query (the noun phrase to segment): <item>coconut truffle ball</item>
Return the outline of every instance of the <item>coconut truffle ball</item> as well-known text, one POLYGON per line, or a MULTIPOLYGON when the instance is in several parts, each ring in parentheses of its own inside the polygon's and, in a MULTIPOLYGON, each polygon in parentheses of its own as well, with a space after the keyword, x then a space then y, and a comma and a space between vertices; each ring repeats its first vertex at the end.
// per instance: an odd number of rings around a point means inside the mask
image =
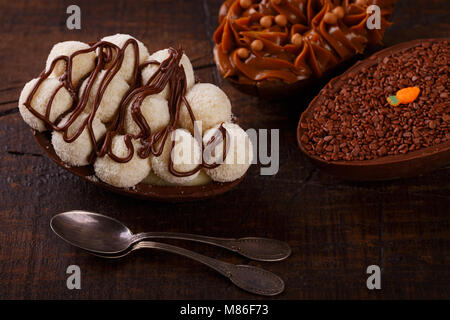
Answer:
MULTIPOLYGON (((148 50, 143 43, 130 35, 126 34, 116 34, 114 35, 108 36, 101 39, 101 41, 106 41, 112 43, 116 45, 121 49, 129 39, 133 39, 137 41, 139 50, 139 66, 148 58, 149 54, 148 50)), ((123 60, 122 65, 118 73, 122 77, 129 83, 130 83, 132 79, 135 61, 135 53, 133 45, 129 44, 125 51, 123 60)))
MULTIPOLYGON (((102 122, 106 123, 112 120, 118 109, 123 98, 129 89, 128 83, 122 78, 116 74, 109 83, 103 95, 99 105, 96 111, 96 115, 102 122)), ((101 70, 95 79, 89 95, 88 102, 84 112, 91 112, 95 98, 100 87, 100 84, 106 73, 106 70, 101 70)), ((79 98, 81 99, 90 78, 87 78, 82 84, 79 93, 79 98)))
MULTIPOLYGON (((95 61, 96 55, 94 51, 76 55, 72 61, 72 74, 71 74, 73 86, 76 87, 80 79, 93 70, 95 66, 95 61)), ((74 52, 90 48, 88 44, 78 41, 66 41, 55 44, 51 50, 46 62, 46 70, 48 71, 54 59, 61 55, 68 56, 72 55, 74 52)), ((56 63, 56 64, 50 76, 59 77, 64 74, 66 66, 65 61, 61 60, 56 63)))
POLYGON ((189 132, 183 129, 178 129, 173 132, 172 138, 174 138, 175 144, 172 150, 172 155, 170 155, 170 145, 172 142, 170 135, 166 140, 162 155, 152 157, 151 161, 154 172, 161 178, 170 183, 181 185, 185 184, 193 180, 198 176, 199 172, 189 176, 183 177, 173 176, 169 170, 169 157, 172 156, 172 161, 174 168, 177 172, 188 172, 196 168, 202 162, 201 148, 199 144, 189 132))
MULTIPOLYGON (((55 78, 47 78, 41 83, 34 96, 31 102, 31 107, 42 115, 45 115, 47 105, 51 97, 61 84, 59 80, 55 78)), ((33 115, 24 104, 38 80, 38 77, 26 83, 21 93, 18 104, 20 113, 26 123, 34 129, 41 132, 46 130, 45 123, 33 115)), ((52 102, 49 116, 49 120, 53 122, 62 114, 71 108, 73 101, 72 97, 65 87, 61 87, 57 92, 52 102)))
MULTIPOLYGON (((209 83, 197 83, 186 93, 186 98, 192 110, 196 120, 201 122, 203 132, 223 122, 229 122, 231 119, 231 103, 227 96, 221 89, 214 85, 209 83)), ((193 133, 193 126, 188 109, 184 103, 182 103, 180 111, 179 124, 181 127, 187 129, 193 133)))
MULTIPOLYGON (((97 158, 94 164, 94 169, 97 177, 101 180, 113 186, 125 188, 134 186, 143 180, 149 174, 151 169, 149 160, 140 158, 137 153, 137 151, 141 146, 137 140, 132 140, 134 148, 134 153, 133 157, 130 161, 123 163, 116 162, 107 155, 97 158)), ((119 157, 126 157, 128 153, 128 149, 125 143, 124 136, 122 135, 116 135, 112 141, 112 150, 113 154, 119 157)))
MULTIPOLYGON (((168 101, 160 95, 152 95, 146 97, 142 102, 140 108, 143 116, 150 128, 152 133, 157 132, 164 128, 169 123, 170 119, 169 109, 168 105, 168 101)), ((140 128, 134 120, 131 114, 131 107, 135 99, 127 106, 127 111, 125 115, 124 127, 126 132, 135 135, 139 134, 140 128)))
MULTIPOLYGON (((58 157, 67 164, 73 166, 81 166, 88 165, 89 163, 88 159, 93 150, 93 145, 90 138, 87 124, 80 135, 73 141, 69 143, 64 140, 63 136, 63 132, 53 131, 52 134, 52 144, 58 157)), ((80 127, 89 115, 85 113, 81 113, 69 127, 67 133, 69 138, 74 136, 80 127)), ((106 128, 102 122, 98 119, 94 118, 92 125, 95 137, 97 141, 106 133, 106 128)), ((66 124, 72 112, 64 117, 58 125, 61 127, 66 124)))
MULTIPOLYGON (((186 76, 187 89, 190 89, 194 85, 195 81, 193 68, 191 63, 188 57, 184 53, 179 63, 183 66, 186 76)), ((156 71, 158 69, 158 65, 152 64, 148 64, 142 71, 142 83, 146 84, 150 78, 156 71)), ((153 61, 155 60, 161 63, 168 58, 170 54, 168 49, 162 49, 152 54, 146 61, 153 61)), ((167 100, 169 97, 169 85, 167 85, 161 93, 167 100)))
POLYGON ((253 149, 251 141, 249 137, 245 131, 237 125, 232 123, 224 123, 223 126, 228 133, 227 138, 228 151, 224 163, 223 161, 223 140, 215 147, 211 157, 207 157, 208 151, 207 144, 217 131, 220 125, 215 126, 206 132, 203 137, 203 143, 205 147, 205 160, 208 163, 223 163, 214 169, 205 169, 206 173, 215 181, 222 182, 228 182, 236 180, 243 176, 249 167, 253 159, 253 149))

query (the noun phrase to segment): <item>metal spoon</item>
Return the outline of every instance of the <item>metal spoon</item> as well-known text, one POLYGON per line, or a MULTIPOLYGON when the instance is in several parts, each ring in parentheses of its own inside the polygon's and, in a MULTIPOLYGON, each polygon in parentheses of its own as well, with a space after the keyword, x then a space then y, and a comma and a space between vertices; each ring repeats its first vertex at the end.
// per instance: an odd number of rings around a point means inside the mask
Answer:
POLYGON ((53 231, 59 236, 71 244, 86 250, 102 254, 115 254, 123 252, 132 245, 145 239, 158 238, 165 238, 186 240, 200 242, 222 247, 229 250, 236 252, 248 258, 261 261, 279 261, 287 258, 291 252, 289 245, 284 242, 272 239, 251 237, 237 239, 217 238, 190 234, 163 232, 152 232, 133 234, 127 227, 117 220, 101 214, 77 210, 61 213, 54 216, 51 220, 50 225, 53 231))
POLYGON ((133 242, 129 240, 131 232, 117 220, 101 215, 87 212, 77 211, 73 211, 57 215, 52 218, 50 225, 53 231, 64 240, 78 247, 85 249, 90 253, 105 258, 118 258, 126 256, 132 251, 142 248, 150 248, 175 253, 192 259, 208 266, 230 279, 235 285, 249 292, 261 295, 272 296, 283 292, 284 288, 284 283, 282 279, 276 275, 266 270, 248 265, 236 265, 228 263, 199 254, 192 251, 171 245, 162 243, 147 241, 143 241, 133 242), (124 250, 115 250, 125 246, 124 250), (101 247, 104 251, 98 250, 101 247))
POLYGON ((233 283, 240 288, 249 292, 260 295, 271 296, 277 295, 283 292, 285 286, 283 280, 278 276, 266 270, 250 265, 236 265, 225 262, 182 248, 167 244, 150 241, 141 241, 131 246, 124 251, 114 254, 101 254, 97 252, 87 251, 92 254, 104 258, 120 258, 125 256, 136 249, 147 248, 156 249, 181 255, 192 259, 210 267, 226 277, 233 283))

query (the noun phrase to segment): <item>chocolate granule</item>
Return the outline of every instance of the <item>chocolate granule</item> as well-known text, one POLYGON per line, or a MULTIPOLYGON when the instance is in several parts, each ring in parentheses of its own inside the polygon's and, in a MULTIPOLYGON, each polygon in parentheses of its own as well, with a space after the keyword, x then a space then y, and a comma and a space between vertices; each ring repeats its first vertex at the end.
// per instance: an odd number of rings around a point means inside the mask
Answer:
POLYGON ((347 74, 337 92, 327 88, 321 92, 324 100, 312 110, 312 117, 306 117, 300 125, 304 131, 300 141, 309 153, 327 161, 346 160, 370 160, 385 156, 402 154, 443 143, 450 140, 449 66, 450 49, 448 40, 427 42, 386 57, 376 64, 369 67, 364 67, 354 74, 347 74), (421 91, 418 97, 414 102, 393 107, 387 102, 386 98, 395 94, 400 89, 413 86, 419 87, 421 91))

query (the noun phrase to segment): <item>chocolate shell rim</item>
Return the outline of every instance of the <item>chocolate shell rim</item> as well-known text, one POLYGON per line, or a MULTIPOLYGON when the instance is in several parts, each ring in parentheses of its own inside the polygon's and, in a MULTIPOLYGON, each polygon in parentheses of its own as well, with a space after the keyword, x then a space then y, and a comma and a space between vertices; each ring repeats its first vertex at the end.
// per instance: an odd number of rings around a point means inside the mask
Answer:
POLYGON ((352 73, 357 73, 363 68, 372 66, 381 62, 386 57, 396 52, 400 52, 416 46, 420 44, 446 41, 450 41, 450 38, 445 37, 443 38, 436 38, 418 39, 406 42, 400 43, 377 52, 369 57, 356 63, 342 74, 330 80, 328 83, 310 103, 302 114, 298 123, 297 132, 297 143, 302 152, 310 158, 322 166, 344 167, 367 167, 391 164, 410 161, 421 158, 425 156, 430 156, 450 150, 450 140, 437 145, 421 149, 401 155, 394 155, 386 156, 370 160, 359 160, 349 161, 345 160, 331 161, 324 160, 317 156, 310 154, 303 145, 301 138, 304 132, 301 124, 307 116, 311 114, 317 103, 321 102, 323 90, 331 90, 335 92, 339 89, 343 78, 352 73))
POLYGON ((227 192, 233 189, 242 182, 246 174, 235 181, 223 183, 213 181, 209 184, 198 186, 162 186, 140 183, 131 188, 121 188, 110 185, 97 178, 90 178, 95 176, 92 165, 79 167, 69 166, 62 161, 57 155, 49 137, 49 132, 41 132, 31 129, 36 142, 49 158, 61 167, 73 174, 95 185, 113 192, 123 195, 138 199, 147 200, 152 200, 164 202, 186 202, 207 199, 227 192))

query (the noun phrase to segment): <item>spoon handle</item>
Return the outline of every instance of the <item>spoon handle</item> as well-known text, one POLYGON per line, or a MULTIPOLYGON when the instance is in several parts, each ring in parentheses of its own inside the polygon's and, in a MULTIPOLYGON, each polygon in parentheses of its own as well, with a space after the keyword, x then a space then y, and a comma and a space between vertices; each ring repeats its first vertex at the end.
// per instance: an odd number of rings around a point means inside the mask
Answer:
POLYGON ((147 241, 142 241, 133 246, 133 250, 143 248, 148 248, 161 250, 181 255, 206 265, 228 278, 237 286, 246 291, 256 294, 268 296, 273 296, 279 294, 284 291, 284 283, 282 279, 276 275, 266 270, 249 265, 236 265, 221 261, 180 247, 162 243, 147 241))
POLYGON ((133 239, 133 242, 137 242, 146 239, 158 238, 167 239, 176 239, 192 241, 205 243, 221 247, 238 253, 250 259, 261 261, 280 261, 286 259, 291 253, 291 249, 287 243, 274 239, 254 237, 249 237, 236 239, 218 238, 191 234, 164 232, 149 232, 136 234, 133 239))

